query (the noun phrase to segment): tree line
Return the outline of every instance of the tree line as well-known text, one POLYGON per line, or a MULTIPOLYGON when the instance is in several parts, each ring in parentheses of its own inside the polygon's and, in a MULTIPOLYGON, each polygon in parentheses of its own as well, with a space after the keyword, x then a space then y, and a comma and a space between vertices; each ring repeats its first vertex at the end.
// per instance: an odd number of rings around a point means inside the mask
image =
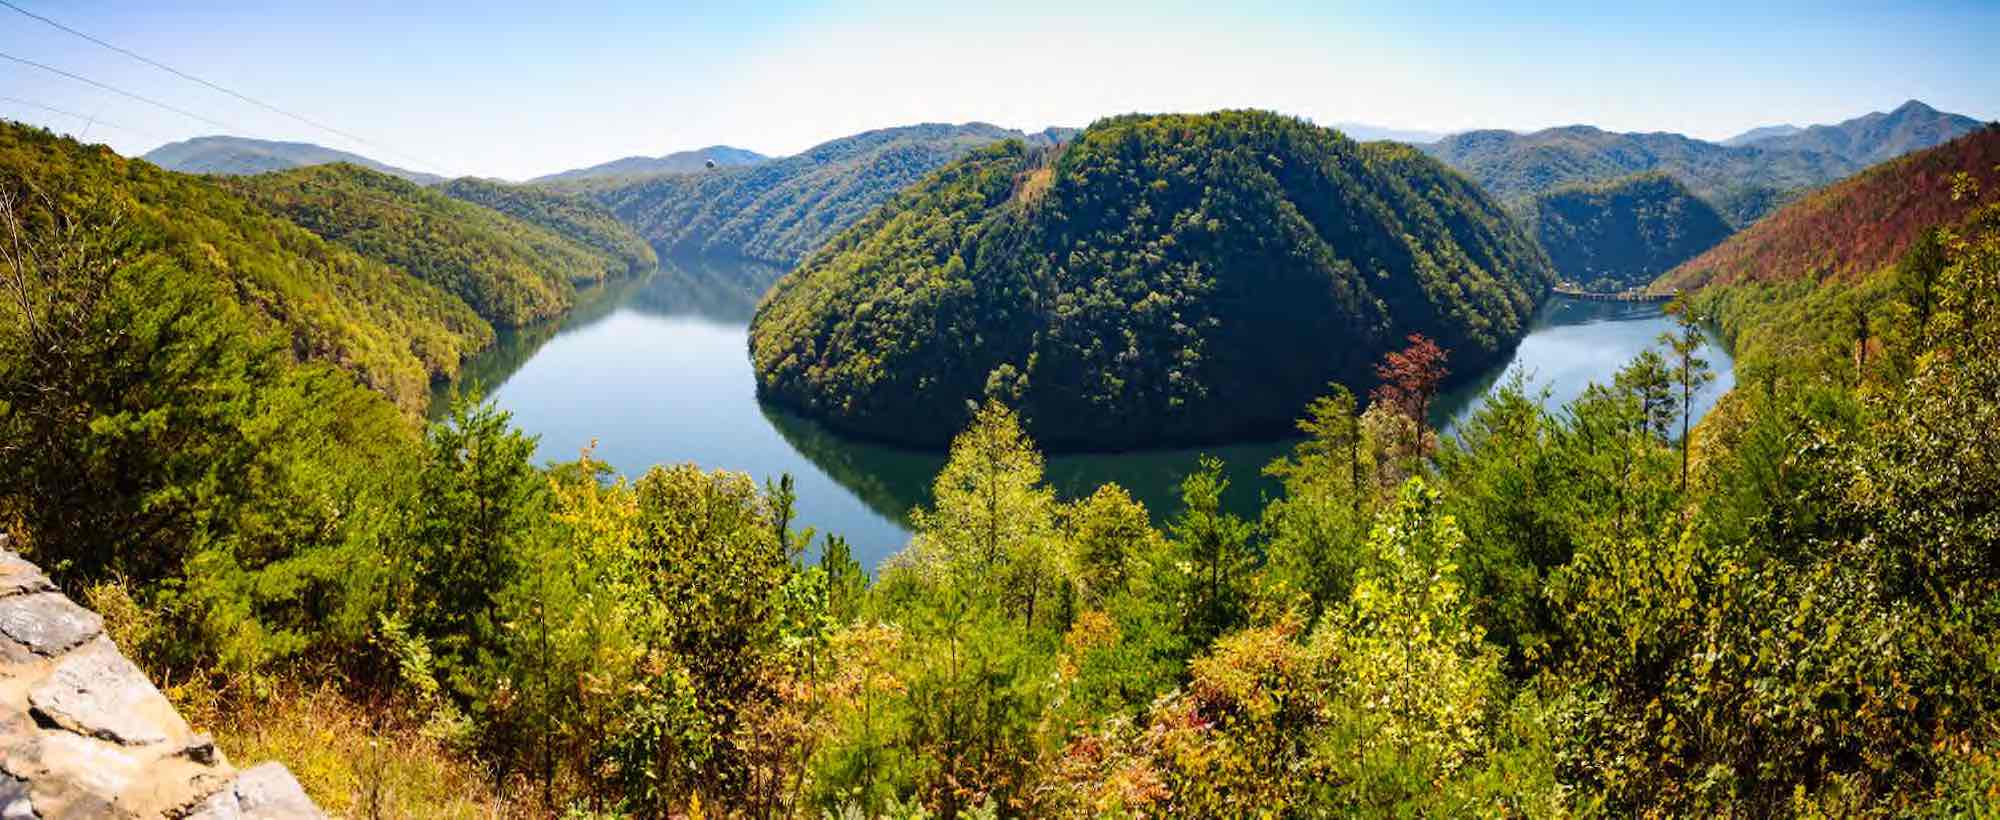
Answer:
MULTIPOLYGON (((345 368, 296 355, 287 328, 262 320, 228 283, 153 245, 129 201, 16 195, 10 187, 0 223, 0 523, 69 590, 110 614, 114 634, 185 706, 217 718, 282 707, 301 684, 335 690, 393 737, 418 738, 471 767, 509 811, 580 816, 1104 816, 1973 814, 1990 810, 2000 764, 2000 356, 2000 205, 1936 229, 1895 264, 1852 288, 1716 288, 1676 307, 1677 329, 1607 383, 1552 409, 1518 379, 1504 385, 1451 437, 1423 424, 1451 359, 1429 338, 1408 338, 1377 362, 1369 398, 1330 385, 1303 415, 1298 446, 1267 468, 1283 487, 1254 518, 1224 511, 1219 464, 1198 464, 1165 528, 1118 486, 1060 500, 1024 420, 1001 399, 980 402, 955 438, 907 549, 869 575, 838 539, 795 520, 793 485, 679 464, 617 477, 591 455, 538 466, 534 440, 473 395, 421 430, 345 368), (1693 342, 1706 321, 1719 321, 1738 352, 1740 386, 1697 426, 1690 400, 1708 374, 1693 342)), ((336 791, 306 767, 316 798, 363 813, 375 804, 336 791)))

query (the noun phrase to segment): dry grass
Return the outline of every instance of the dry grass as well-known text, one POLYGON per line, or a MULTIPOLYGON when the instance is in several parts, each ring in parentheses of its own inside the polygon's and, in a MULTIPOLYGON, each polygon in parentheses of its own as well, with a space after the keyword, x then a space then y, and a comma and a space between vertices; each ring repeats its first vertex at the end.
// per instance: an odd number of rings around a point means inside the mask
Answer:
POLYGON ((216 717, 213 728, 218 744, 238 768, 274 759, 288 766, 311 797, 330 815, 352 818, 495 818, 541 816, 541 812, 501 794, 477 766, 417 729, 411 721, 397 719, 398 710, 371 707, 351 701, 329 686, 291 691, 216 717))

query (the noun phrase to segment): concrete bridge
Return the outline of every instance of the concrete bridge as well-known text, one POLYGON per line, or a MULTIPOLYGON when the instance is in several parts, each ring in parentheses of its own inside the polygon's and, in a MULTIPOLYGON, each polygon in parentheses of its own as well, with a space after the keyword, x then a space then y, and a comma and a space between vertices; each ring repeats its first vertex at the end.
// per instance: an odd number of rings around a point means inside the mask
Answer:
POLYGON ((1670 301, 1678 296, 1678 290, 1667 294, 1653 293, 1642 290, 1630 290, 1612 293, 1606 293, 1587 291, 1573 284, 1561 283, 1552 287, 1552 293, 1562 297, 1586 301, 1604 301, 1650 303, 1658 303, 1670 301))

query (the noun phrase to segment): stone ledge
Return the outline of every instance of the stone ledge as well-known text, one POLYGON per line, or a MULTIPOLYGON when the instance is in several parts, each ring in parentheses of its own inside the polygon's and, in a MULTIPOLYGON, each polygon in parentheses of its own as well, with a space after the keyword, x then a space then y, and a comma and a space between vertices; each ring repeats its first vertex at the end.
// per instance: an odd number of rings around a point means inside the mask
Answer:
POLYGON ((236 771, 208 737, 194 733, 161 692, 103 635, 101 618, 62 595, 39 569, 10 550, 5 534, 0 534, 0 818, 201 818, 205 820, 266 820, 323 817, 282 764, 272 762, 236 771))

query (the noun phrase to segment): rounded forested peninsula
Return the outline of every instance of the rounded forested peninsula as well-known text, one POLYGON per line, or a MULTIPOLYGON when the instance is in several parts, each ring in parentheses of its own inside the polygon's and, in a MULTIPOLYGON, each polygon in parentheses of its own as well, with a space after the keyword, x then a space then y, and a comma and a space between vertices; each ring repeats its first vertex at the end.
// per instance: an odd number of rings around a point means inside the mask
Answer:
POLYGON ((942 445, 966 423, 970 403, 992 397, 1016 406, 1044 446, 1077 451, 1282 435, 1330 381, 1368 390, 1376 360, 1420 332, 1448 349, 1454 369, 1476 370, 1518 339, 1553 275, 1545 256, 1497 204, 1467 179, 1407 145, 1357 142, 1302 120, 1255 110, 1199 115, 1132 115, 1099 121, 1066 145, 1037 149, 1015 140, 978 150, 935 173, 846 231, 778 283, 758 309, 749 333, 760 395, 853 434, 912 445, 942 445))

